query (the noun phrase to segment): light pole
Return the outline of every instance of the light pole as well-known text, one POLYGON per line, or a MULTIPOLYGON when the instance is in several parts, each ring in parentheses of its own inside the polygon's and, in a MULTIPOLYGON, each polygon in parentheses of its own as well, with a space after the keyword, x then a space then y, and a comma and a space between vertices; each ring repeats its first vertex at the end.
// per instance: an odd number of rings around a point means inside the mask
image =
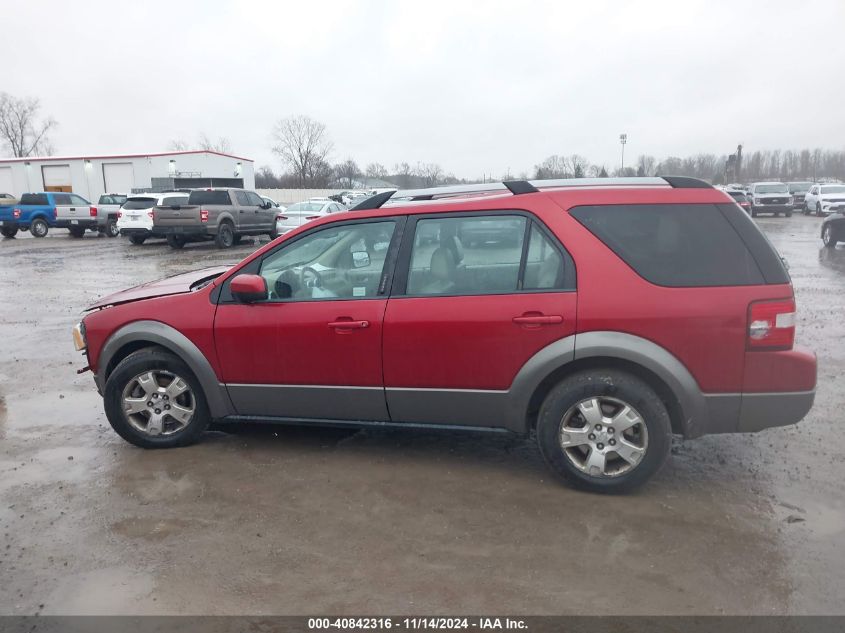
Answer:
POLYGON ((622 133, 624 134, 620 134, 619 138, 621 146, 621 170, 624 176, 624 154, 625 146, 627 142, 627 133, 622 133))

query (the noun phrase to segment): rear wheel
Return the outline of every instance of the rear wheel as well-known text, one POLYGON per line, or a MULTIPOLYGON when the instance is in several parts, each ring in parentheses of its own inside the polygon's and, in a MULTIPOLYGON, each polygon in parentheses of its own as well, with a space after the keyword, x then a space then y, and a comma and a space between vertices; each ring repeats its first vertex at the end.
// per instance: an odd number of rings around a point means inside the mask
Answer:
POLYGON ((829 248, 834 248, 840 240, 838 232, 834 229, 833 223, 829 223, 824 226, 822 233, 822 239, 825 246, 829 248))
POLYGON ((113 219, 109 219, 106 224, 104 232, 107 237, 114 238, 118 236, 120 232, 117 226, 117 221, 113 219))
POLYGON ((48 226, 47 221, 41 218, 35 218, 29 226, 29 231, 33 237, 46 237, 47 233, 50 229, 49 224, 48 226))
POLYGON ((591 370, 572 375, 559 383, 547 396, 540 409, 537 425, 537 440, 544 459, 555 474, 578 488, 596 492, 625 492, 642 485, 662 467, 668 455, 671 443, 671 423, 666 407, 651 387, 635 376, 614 370, 591 370))
POLYGON ((85 229, 78 227, 70 227, 69 230, 70 235, 75 238, 82 238, 85 233, 85 229))
POLYGON ((167 235, 167 242, 170 247, 174 249, 180 249, 184 247, 186 240, 183 236, 171 235, 167 235))
POLYGON ((178 357, 158 349, 144 349, 132 353, 119 363, 107 380, 104 392, 104 403, 106 414, 113 429, 126 441, 144 448, 165 448, 188 445, 196 441, 209 424, 210 416, 206 400, 199 383, 187 365, 178 357))
POLYGON ((130 234, 129 239, 131 243, 136 245, 140 245, 144 243, 146 239, 146 236, 142 235, 131 235, 130 234))
POLYGON ((12 238, 17 234, 19 229, 15 226, 16 227, 4 227, 0 230, 0 234, 7 238, 12 238))
POLYGON ((215 243, 218 248, 229 248, 233 246, 235 242, 235 234, 233 226, 230 222, 224 221, 219 225, 217 233, 215 237, 215 243))

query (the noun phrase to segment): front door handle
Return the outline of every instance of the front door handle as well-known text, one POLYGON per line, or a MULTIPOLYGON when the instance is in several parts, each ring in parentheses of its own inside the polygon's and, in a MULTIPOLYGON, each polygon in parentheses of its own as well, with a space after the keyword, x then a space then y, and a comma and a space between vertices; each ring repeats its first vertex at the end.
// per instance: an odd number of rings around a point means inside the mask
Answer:
POLYGON ((328 323, 328 327, 341 330, 350 329, 363 329, 369 327, 369 321, 363 320, 356 320, 339 318, 338 320, 328 323))
POLYGON ((533 326, 548 325, 561 324, 564 320, 561 315, 553 315, 531 314, 526 313, 524 315, 512 318, 513 323, 518 325, 533 326))

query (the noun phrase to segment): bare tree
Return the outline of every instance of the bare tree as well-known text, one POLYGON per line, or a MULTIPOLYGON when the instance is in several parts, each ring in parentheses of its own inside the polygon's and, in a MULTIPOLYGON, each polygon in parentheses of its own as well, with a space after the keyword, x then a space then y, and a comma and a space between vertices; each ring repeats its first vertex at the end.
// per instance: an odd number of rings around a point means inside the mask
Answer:
POLYGON ((637 162, 637 176, 653 176, 656 172, 657 161, 653 156, 645 155, 639 155, 637 162))
POLYGON ((326 159, 332 148, 332 144, 327 138, 325 125, 304 115, 298 115, 281 120, 276 123, 273 134, 274 145, 272 149, 299 179, 300 185, 309 184, 318 172, 322 171, 322 163, 326 163, 326 159))
POLYGON ((367 177, 371 178, 382 179, 386 178, 388 175, 387 169, 380 163, 371 163, 367 165, 365 172, 367 177))
POLYGON ((42 120, 37 119, 40 108, 40 101, 36 98, 18 98, 3 92, 0 96, 0 140, 10 153, 16 157, 25 157, 37 155, 47 156, 52 154, 52 146, 49 139, 49 133, 57 124, 55 120, 50 117, 42 120))
POLYGON ((342 187, 353 188, 355 180, 359 178, 362 174, 357 164, 352 158, 349 158, 345 161, 334 166, 334 172, 336 180, 340 183, 342 187))
POLYGON ((581 178, 585 176, 589 163, 589 161, 583 156, 576 154, 572 154, 568 159, 568 171, 574 178, 581 178))
POLYGON ((228 138, 224 137, 219 137, 217 141, 213 142, 204 132, 200 134, 198 142, 198 147, 203 150, 209 151, 213 151, 221 153, 231 153, 231 144, 228 138))
POLYGON ((169 151, 185 151, 189 150, 189 146, 184 140, 180 139, 173 139, 168 142, 167 149, 169 151))
POLYGON ((421 178, 425 187, 437 186, 443 177, 443 170, 438 164, 434 163, 418 163, 413 173, 421 178))
POLYGON ((406 189, 412 186, 413 174, 413 170, 407 161, 395 164, 394 169, 395 176, 394 181, 399 188, 406 189))

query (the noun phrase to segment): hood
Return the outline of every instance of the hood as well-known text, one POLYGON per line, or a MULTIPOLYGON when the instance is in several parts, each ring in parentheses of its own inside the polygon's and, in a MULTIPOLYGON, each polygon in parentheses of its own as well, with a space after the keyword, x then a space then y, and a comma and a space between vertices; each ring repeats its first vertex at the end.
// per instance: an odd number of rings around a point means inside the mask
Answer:
POLYGON ((232 266, 216 266, 179 274, 143 284, 129 289, 110 294, 89 306, 85 311, 146 299, 190 292, 192 288, 201 283, 212 280, 229 270, 232 266))

